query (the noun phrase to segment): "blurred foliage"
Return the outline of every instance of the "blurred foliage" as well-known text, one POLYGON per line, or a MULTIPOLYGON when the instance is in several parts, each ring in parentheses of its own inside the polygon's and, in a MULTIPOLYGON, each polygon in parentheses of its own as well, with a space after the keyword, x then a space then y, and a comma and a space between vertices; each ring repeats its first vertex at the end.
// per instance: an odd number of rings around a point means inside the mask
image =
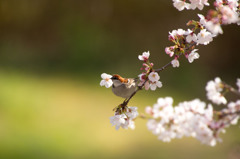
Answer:
MULTIPOLYGON (((115 73, 128 77, 136 77, 140 72, 141 63, 136 57, 144 51, 151 51, 151 59, 158 68, 169 62, 170 58, 164 53, 165 46, 173 45, 167 40, 169 31, 180 28, 186 29, 186 23, 191 19, 197 19, 198 10, 178 12, 172 5, 172 1, 166 0, 144 0, 140 1, 134 0, 129 1, 125 0, 59 0, 0 0, 0 141, 0 158, 98 158, 177 158, 233 158, 239 158, 240 139, 238 135, 239 130, 232 129, 225 135, 224 142, 215 148, 209 148, 192 139, 179 140, 168 144, 158 141, 155 136, 146 130, 145 121, 138 120, 136 131, 116 131, 110 125, 108 117, 112 115, 112 108, 123 100, 112 95, 109 89, 99 88, 100 75, 102 72, 115 73)), ((204 88, 207 81, 218 76, 233 86, 239 74, 240 65, 239 60, 240 56, 238 47, 240 32, 239 26, 235 25, 223 26, 224 34, 217 37, 213 42, 206 46, 199 46, 200 59, 190 65, 183 57, 180 68, 174 69, 170 68, 160 74, 164 87, 155 92, 140 92, 133 100, 131 104, 139 106, 142 113, 146 105, 152 105, 159 96, 173 96, 176 103, 183 100, 190 100, 197 97, 205 100, 205 93, 204 88)), ((205 13, 211 7, 206 7, 201 13, 205 13)))

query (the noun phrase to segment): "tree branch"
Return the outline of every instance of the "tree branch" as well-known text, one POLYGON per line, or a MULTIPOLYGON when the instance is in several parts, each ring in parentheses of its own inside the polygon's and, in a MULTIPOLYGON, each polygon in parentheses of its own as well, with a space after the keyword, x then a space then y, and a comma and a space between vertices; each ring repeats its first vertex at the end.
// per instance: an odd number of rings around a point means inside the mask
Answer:
MULTIPOLYGON (((143 90, 142 89, 147 81, 149 81, 147 80, 149 79, 145 80, 143 84, 141 86, 137 86, 139 87, 132 93, 130 97, 125 99, 121 105, 122 106, 124 107, 125 105, 126 107, 129 102, 133 97, 139 90, 143 90)), ((158 69, 155 69, 154 71, 159 73, 160 72, 167 68, 167 67, 171 65, 171 61, 162 67, 158 69)))

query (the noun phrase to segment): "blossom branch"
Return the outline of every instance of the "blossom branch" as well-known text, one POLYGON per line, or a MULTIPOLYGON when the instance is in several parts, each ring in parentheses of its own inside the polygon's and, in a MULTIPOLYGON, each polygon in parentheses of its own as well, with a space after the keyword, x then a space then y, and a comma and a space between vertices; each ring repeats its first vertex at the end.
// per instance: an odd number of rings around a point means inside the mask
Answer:
MULTIPOLYGON (((147 81, 148 83, 148 79, 146 80, 139 86, 138 87, 136 90, 136 91, 133 92, 129 98, 125 99, 121 105, 123 106, 127 106, 127 105, 134 95, 135 95, 140 89, 141 91, 144 86, 147 81)), ((154 71, 159 73, 160 72, 164 70, 168 67, 171 66, 171 62, 168 63, 162 67, 158 69, 154 70, 154 71)))
POLYGON ((240 96, 240 92, 231 86, 227 84, 224 82, 223 83, 224 87, 228 90, 234 93, 239 96, 240 96))
MULTIPOLYGON (((134 129, 134 121, 138 115, 137 107, 127 106, 131 99, 135 96, 137 92, 145 88, 146 90, 150 89, 154 91, 162 86, 160 79, 159 73, 170 66, 175 67, 180 67, 179 59, 181 55, 185 56, 187 60, 191 63, 200 57, 195 48, 199 45, 207 45, 219 34, 223 33, 221 26, 236 23, 240 24, 240 20, 239 16, 240 12, 240 5, 237 0, 216 0, 214 3, 215 10, 209 10, 206 16, 198 14, 200 21, 191 20, 186 24, 193 27, 187 30, 179 29, 169 32, 168 38, 173 44, 173 46, 166 47, 165 51, 169 56, 175 58, 162 67, 157 69, 153 68, 154 64, 149 61, 150 52, 145 52, 137 57, 143 62, 142 73, 138 76, 140 80, 119 78, 116 84, 120 89, 118 90, 127 92, 130 90, 133 92, 124 95, 114 93, 117 95, 126 98, 115 110, 114 116, 110 118, 110 122, 118 129, 121 127, 125 129, 130 128, 134 129)), ((218 105, 225 105, 226 107, 219 111, 214 111, 212 105, 201 101, 197 99, 180 103, 176 106, 173 106, 173 100, 171 97, 159 98, 153 107, 146 107, 146 113, 150 115, 150 118, 140 114, 140 118, 148 119, 148 129, 158 136, 159 139, 165 142, 169 142, 174 138, 181 138, 184 136, 192 136, 199 140, 203 143, 211 146, 215 146, 217 142, 221 141, 219 134, 225 131, 225 128, 232 124, 236 124, 240 116, 240 100, 233 102, 228 102, 224 95, 229 92, 232 92, 240 96, 240 79, 237 79, 237 85, 238 89, 236 89, 222 81, 218 77, 213 80, 209 81, 206 86, 207 96, 212 103, 218 105)), ((179 0, 173 0, 173 5, 180 11, 184 9, 197 9, 202 10, 204 6, 209 6, 208 0, 179 0)), ((113 85, 112 75, 102 74, 103 79, 99 84, 108 88, 113 85)))

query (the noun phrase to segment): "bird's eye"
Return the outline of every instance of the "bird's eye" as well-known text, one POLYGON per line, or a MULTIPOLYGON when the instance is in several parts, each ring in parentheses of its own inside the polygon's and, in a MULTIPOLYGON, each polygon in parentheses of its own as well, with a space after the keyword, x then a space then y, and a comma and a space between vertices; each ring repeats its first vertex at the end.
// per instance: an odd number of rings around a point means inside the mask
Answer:
POLYGON ((114 76, 110 79, 118 79, 116 78, 118 77, 114 76))

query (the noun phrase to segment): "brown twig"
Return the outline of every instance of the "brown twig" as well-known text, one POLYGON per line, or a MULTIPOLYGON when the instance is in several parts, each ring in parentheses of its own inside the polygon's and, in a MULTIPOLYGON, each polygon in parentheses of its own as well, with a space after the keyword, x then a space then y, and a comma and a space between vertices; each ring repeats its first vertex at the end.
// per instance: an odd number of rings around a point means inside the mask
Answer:
POLYGON ((229 85, 224 82, 221 83, 223 83, 225 88, 230 91, 238 95, 239 96, 240 96, 240 92, 238 91, 230 85, 229 85))
POLYGON ((155 72, 159 72, 158 73, 162 71, 168 67, 169 66, 170 66, 172 61, 171 61, 162 67, 158 69, 155 69, 155 72))
MULTIPOLYGON (((139 90, 143 90, 142 89, 147 81, 149 81, 147 80, 149 79, 145 80, 143 84, 141 86, 137 86, 139 87, 131 94, 131 96, 125 99, 122 104, 119 104, 123 107, 127 106, 127 105, 129 102, 133 97, 139 90)), ((170 66, 172 61, 170 61, 170 62, 158 69, 154 69, 154 71, 158 73, 164 70, 168 67, 170 66)), ((188 47, 184 48, 185 52, 189 51, 190 49, 190 51, 194 49, 196 45, 195 41, 194 43, 193 41, 188 47)))
MULTIPOLYGON (((149 79, 145 80, 141 86, 137 86, 139 87, 132 93, 130 97, 125 99, 123 103, 120 105, 124 106, 128 106, 127 105, 129 102, 133 97, 139 90, 143 90, 142 89, 147 81, 149 81, 147 80, 149 79)), ((162 67, 158 69, 154 70, 154 71, 159 73, 160 72, 167 68, 167 67, 171 65, 171 61, 162 67)))
POLYGON ((220 112, 219 114, 220 118, 223 118, 230 115, 240 115, 240 110, 239 110, 235 112, 230 112, 224 113, 226 112, 220 112))

